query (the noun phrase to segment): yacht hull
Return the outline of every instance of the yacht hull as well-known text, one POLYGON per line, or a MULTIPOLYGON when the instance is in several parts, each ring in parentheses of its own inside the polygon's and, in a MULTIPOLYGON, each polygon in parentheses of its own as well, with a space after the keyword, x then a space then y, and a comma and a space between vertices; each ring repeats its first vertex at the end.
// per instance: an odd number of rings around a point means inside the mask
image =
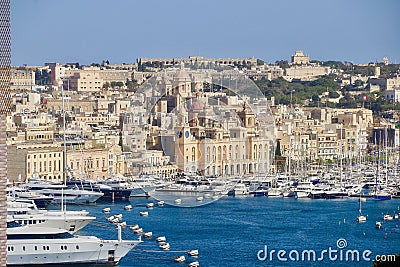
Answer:
POLYGON ((106 240, 101 240, 95 237, 75 237, 67 240, 63 239, 58 240, 56 239, 49 240, 41 239, 7 240, 7 266, 39 265, 48 264, 64 265, 65 264, 102 264, 115 265, 132 249, 142 241, 128 241, 106 240))

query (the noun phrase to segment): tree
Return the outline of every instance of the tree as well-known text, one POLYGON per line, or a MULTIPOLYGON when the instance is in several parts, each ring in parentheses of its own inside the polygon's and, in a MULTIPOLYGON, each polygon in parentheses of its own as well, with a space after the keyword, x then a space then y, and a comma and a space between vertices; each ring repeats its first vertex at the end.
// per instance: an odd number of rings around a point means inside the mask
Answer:
POLYGON ((110 88, 110 84, 111 83, 107 82, 103 84, 103 88, 105 89, 109 89, 110 88))
POLYGON ((357 103, 352 95, 348 93, 346 93, 343 98, 340 99, 338 105, 338 107, 347 108, 355 108, 357 107, 357 103))
POLYGON ((50 84, 51 80, 51 73, 44 69, 41 71, 37 69, 35 72, 35 84, 40 85, 46 85, 50 84))
POLYGON ((264 65, 265 63, 263 60, 257 59, 257 66, 264 65))
POLYGON ((131 90, 135 89, 138 85, 136 80, 132 80, 128 79, 127 80, 125 84, 127 86, 128 90, 131 90))
POLYGON ((358 79, 356 81, 355 79, 354 85, 357 87, 361 87, 365 84, 364 83, 362 80, 358 79))
POLYGON ((320 99, 318 95, 313 95, 311 99, 312 99, 313 102, 318 102, 320 99))
POLYGON ((123 87, 124 85, 124 83, 120 81, 114 82, 116 81, 112 81, 111 83, 111 87, 123 87))
POLYGON ((331 91, 328 93, 328 97, 331 98, 336 98, 340 97, 340 94, 335 91, 331 91))
POLYGON ((289 68, 289 64, 287 60, 279 60, 281 61, 276 61, 275 64, 279 66, 279 67, 284 69, 289 68))

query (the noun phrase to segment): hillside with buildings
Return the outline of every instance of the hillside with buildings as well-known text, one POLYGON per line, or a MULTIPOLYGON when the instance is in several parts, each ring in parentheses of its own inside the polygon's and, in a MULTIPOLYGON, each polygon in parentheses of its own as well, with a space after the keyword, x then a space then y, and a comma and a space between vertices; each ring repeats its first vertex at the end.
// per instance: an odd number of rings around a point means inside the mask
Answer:
POLYGON ((384 141, 387 146, 398 147, 400 140, 398 125, 400 105, 400 88, 399 65, 390 64, 386 57, 379 63, 371 63, 363 65, 346 62, 312 60, 301 51, 296 51, 289 62, 283 60, 271 65, 254 58, 205 58, 200 56, 184 58, 139 58, 135 64, 111 64, 107 61, 86 66, 75 63, 47 63, 42 66, 19 66, 12 69, 11 85, 13 112, 7 119, 8 175, 10 181, 25 180, 35 174, 47 180, 58 181, 62 179, 64 170, 63 161, 66 156, 69 178, 80 178, 103 179, 117 175, 131 176, 145 173, 169 176, 180 172, 199 173, 207 176, 230 175, 242 175, 271 172, 277 168, 274 162, 274 143, 279 146, 279 156, 293 161, 323 164, 339 160, 339 155, 349 161, 366 157, 384 141), (257 106, 268 107, 273 116, 275 141, 267 137, 248 103, 229 92, 238 84, 230 73, 232 83, 223 85, 220 76, 211 74, 213 68, 224 68, 248 78, 255 82, 268 101, 257 106), (137 94, 153 77, 161 91, 137 94), (191 68, 204 70, 206 82, 201 80, 199 74, 190 73, 191 68), (62 149, 64 132, 66 136, 67 154, 62 149), (186 115, 181 117, 171 111, 178 109, 186 115), (213 145, 206 145, 201 141, 205 138, 211 140, 213 145), (66 128, 62 129, 64 113, 66 117, 66 128), (168 68, 172 73, 161 75, 168 68))

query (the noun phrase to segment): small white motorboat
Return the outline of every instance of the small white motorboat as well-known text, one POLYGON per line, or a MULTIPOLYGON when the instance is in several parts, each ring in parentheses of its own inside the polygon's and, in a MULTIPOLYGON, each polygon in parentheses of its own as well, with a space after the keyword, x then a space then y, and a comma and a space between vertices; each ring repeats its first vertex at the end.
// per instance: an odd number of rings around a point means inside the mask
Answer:
POLYGON ((381 229, 382 225, 382 223, 378 221, 378 223, 377 221, 375 225, 376 229, 381 229))
POLYGON ((160 201, 156 204, 158 204, 158 206, 164 206, 165 202, 164 201, 160 201))
POLYGON ((209 193, 205 193, 204 196, 204 198, 210 198, 211 196, 211 194, 209 193))
POLYGON ((383 220, 387 221, 388 220, 393 220, 393 216, 390 215, 390 214, 386 214, 383 216, 383 220))
POLYGON ((197 261, 193 262, 192 262, 187 266, 190 267, 199 267, 200 265, 201 264, 197 261))
POLYGON ((357 218, 357 222, 366 222, 367 219, 366 216, 362 215, 359 215, 357 218))
POLYGON ((140 211, 140 216, 147 216, 150 214, 146 211, 142 211, 141 213, 140 211))
POLYGON ((177 262, 182 263, 186 261, 186 260, 185 256, 181 255, 182 256, 178 256, 174 257, 174 261, 177 262))
POLYGON ((145 232, 143 235, 144 238, 151 238, 153 234, 152 232, 145 232))
POLYGON ((104 208, 103 211, 104 213, 108 213, 112 210, 108 207, 106 208, 104 208))
POLYGON ((168 243, 162 243, 158 246, 162 249, 165 250, 169 250, 170 248, 170 244, 168 243))
POLYGON ((199 198, 198 196, 196 200, 199 202, 203 201, 204 198, 201 196, 199 198))
POLYGON ((199 251, 196 249, 194 250, 189 250, 188 253, 189 256, 195 257, 199 255, 199 251))
POLYGON ((113 224, 119 223, 119 219, 115 217, 116 218, 114 218, 109 222, 115 223, 113 224))
POLYGON ((398 219, 399 218, 399 214, 395 213, 397 214, 394 214, 393 218, 394 216, 394 219, 398 219))
POLYGON ((109 216, 108 218, 107 216, 107 220, 110 222, 111 222, 117 217, 113 216, 109 216))
POLYGON ((142 234, 143 233, 143 229, 141 228, 139 228, 132 231, 136 234, 142 234))
POLYGON ((218 200, 219 198, 219 196, 217 195, 215 195, 213 196, 212 197, 213 200, 218 200))
POLYGON ((175 204, 181 204, 182 200, 180 199, 175 199, 174 203, 175 201, 175 204))
POLYGON ((124 227, 128 224, 126 222, 122 222, 117 224, 120 225, 118 226, 124 227))
POLYGON ((131 226, 130 227, 131 230, 136 230, 140 228, 138 224, 136 224, 131 226))
POLYGON ((124 210, 132 210, 132 205, 126 205, 124 208, 124 210))
POLYGON ((118 214, 114 215, 114 217, 119 219, 120 221, 122 219, 123 215, 121 214, 118 214))
POLYGON ((154 207, 154 203, 150 202, 151 203, 147 203, 146 206, 148 208, 153 208, 154 207))
POLYGON ((161 237, 157 237, 156 240, 158 242, 166 242, 166 237, 164 236, 159 236, 161 237))

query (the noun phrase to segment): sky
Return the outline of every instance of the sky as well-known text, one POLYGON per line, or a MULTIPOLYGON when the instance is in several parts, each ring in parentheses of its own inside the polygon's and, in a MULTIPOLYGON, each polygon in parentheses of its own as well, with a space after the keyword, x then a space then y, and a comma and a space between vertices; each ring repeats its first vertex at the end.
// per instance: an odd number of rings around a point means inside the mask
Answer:
POLYGON ((289 60, 296 50, 301 50, 313 60, 336 60, 357 63, 380 62, 384 56, 388 57, 390 63, 400 63, 400 1, 396 0, 203 0, 45 0, 11 0, 12 65, 43 65, 47 62, 57 62, 61 63, 76 62, 83 64, 99 63, 103 60, 108 60, 112 63, 134 63, 139 57, 185 57, 192 56, 215 57, 255 57, 270 63, 280 60, 289 60))

